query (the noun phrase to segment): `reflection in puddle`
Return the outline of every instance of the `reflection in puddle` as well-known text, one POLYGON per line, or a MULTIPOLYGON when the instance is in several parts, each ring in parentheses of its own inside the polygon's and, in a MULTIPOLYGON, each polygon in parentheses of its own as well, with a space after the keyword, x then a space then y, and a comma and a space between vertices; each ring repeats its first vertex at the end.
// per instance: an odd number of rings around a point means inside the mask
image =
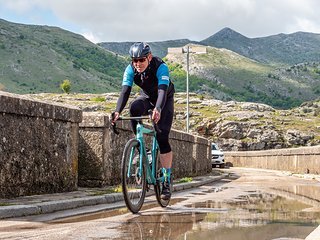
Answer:
POLYGON ((227 202, 222 202, 208 201, 189 205, 183 208, 183 212, 174 211, 170 213, 154 215, 142 215, 132 219, 122 226, 120 231, 125 233, 118 239, 192 239, 241 240, 259 239, 266 240, 280 238, 304 238, 318 226, 320 219, 320 212, 303 211, 311 206, 301 202, 276 195, 267 193, 249 191, 247 195, 240 196, 238 199, 227 202), (227 211, 220 211, 224 209, 227 211))
POLYGON ((302 185, 284 186, 280 186, 272 188, 272 190, 273 190, 279 194, 283 195, 287 197, 292 197, 296 199, 302 199, 305 201, 310 202, 310 204, 312 204, 316 206, 320 206, 320 197, 319 184, 317 185, 302 185))
POLYGON ((228 188, 226 187, 216 187, 214 188, 209 189, 205 191, 202 191, 206 193, 218 192, 222 191, 228 188))
POLYGON ((122 239, 176 239, 180 236, 182 236, 188 231, 192 229, 195 223, 201 221, 205 218, 206 214, 191 214, 187 213, 185 214, 179 213, 181 214, 169 214, 147 215, 143 215, 129 220, 126 224, 121 227, 121 232, 125 232, 125 235, 118 238, 119 240, 122 239))
POLYGON ((200 193, 191 193, 194 195, 207 195, 204 193, 198 192, 200 193))

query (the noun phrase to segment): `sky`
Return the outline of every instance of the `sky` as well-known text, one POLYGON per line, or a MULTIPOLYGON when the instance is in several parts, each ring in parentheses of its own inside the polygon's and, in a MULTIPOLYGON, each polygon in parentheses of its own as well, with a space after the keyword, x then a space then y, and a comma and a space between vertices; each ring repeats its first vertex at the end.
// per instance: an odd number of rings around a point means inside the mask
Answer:
POLYGON ((147 41, 145 42, 185 39, 200 41, 205 39, 216 33, 226 26, 250 38, 269 36, 281 33, 291 33, 299 31, 320 33, 320 19, 319 15, 320 1, 316 0, 0 0, 0 18, 11 22, 27 24, 56 26, 84 36, 94 43, 102 42, 147 41))

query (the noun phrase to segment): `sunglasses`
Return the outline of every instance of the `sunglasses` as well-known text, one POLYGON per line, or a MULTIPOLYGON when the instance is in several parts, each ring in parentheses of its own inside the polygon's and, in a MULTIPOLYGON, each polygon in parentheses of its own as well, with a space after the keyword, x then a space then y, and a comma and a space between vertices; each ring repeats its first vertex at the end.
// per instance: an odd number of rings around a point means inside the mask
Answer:
POLYGON ((141 62, 139 63, 141 63, 145 62, 147 58, 146 57, 144 58, 136 58, 131 60, 135 63, 141 62))

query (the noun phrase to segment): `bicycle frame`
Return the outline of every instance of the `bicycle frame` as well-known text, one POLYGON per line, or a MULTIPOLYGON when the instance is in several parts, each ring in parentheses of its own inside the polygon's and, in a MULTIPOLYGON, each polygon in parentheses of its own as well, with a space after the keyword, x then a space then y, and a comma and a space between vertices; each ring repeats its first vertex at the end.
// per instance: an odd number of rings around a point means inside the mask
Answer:
MULTIPOLYGON (((138 123, 136 129, 137 130, 136 135, 136 139, 139 141, 140 145, 140 154, 140 159, 139 164, 140 162, 139 173, 141 176, 142 172, 142 164, 146 164, 145 165, 147 172, 147 176, 146 174, 148 184, 156 184, 156 166, 155 161, 157 160, 156 157, 156 153, 158 146, 156 138, 156 131, 153 129, 145 128, 142 123, 138 123), (144 134, 152 134, 152 147, 151 151, 152 161, 151 170, 149 163, 147 154, 145 146, 144 134)), ((132 151, 130 155, 130 163, 128 171, 128 176, 129 178, 130 169, 132 165, 134 151, 132 149, 132 151)))
MULTIPOLYGON (((119 117, 118 120, 137 120, 136 133, 135 138, 129 140, 126 145, 123 152, 121 168, 122 170, 122 183, 124 198, 126 204, 129 210, 133 213, 137 213, 141 208, 150 185, 154 186, 156 198, 160 206, 165 207, 169 204, 170 199, 162 199, 161 197, 163 184, 162 184, 167 176, 166 169, 165 169, 158 165, 159 146, 157 140, 157 133, 161 132, 156 123, 152 122, 152 129, 145 127, 140 121, 143 119, 151 119, 151 115, 149 113, 149 117, 119 117), (145 134, 150 135, 152 139, 151 160, 151 164, 148 156, 145 139, 145 134)), ((111 125, 114 133, 119 134, 116 130, 115 123, 111 125)))

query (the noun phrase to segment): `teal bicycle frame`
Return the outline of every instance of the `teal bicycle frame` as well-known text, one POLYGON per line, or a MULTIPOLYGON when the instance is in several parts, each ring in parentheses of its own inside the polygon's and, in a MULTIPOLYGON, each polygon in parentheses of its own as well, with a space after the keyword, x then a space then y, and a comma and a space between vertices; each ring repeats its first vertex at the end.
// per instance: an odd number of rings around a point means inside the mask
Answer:
MULTIPOLYGON (((158 162, 159 154, 159 146, 157 140, 157 133, 162 132, 154 122, 152 122, 152 129, 145 127, 142 123, 138 122, 143 119, 151 119, 151 116, 147 117, 142 116, 140 117, 134 117, 118 118, 118 120, 138 120, 136 128, 136 136, 128 141, 124 149, 121 166, 122 174, 122 184, 124 199, 127 206, 131 212, 136 213, 141 209, 146 195, 146 191, 148 191, 150 186, 153 185, 156 197, 157 200, 161 207, 166 207, 169 203, 170 199, 162 199, 161 195, 164 181, 167 180, 168 175, 165 168, 162 168, 158 162), (146 145, 145 134, 147 134, 152 138, 151 159, 151 163, 148 155, 146 145)), ((114 133, 119 134, 114 123, 112 126, 114 133)))
MULTIPOLYGON (((156 138, 156 131, 153 129, 145 128, 142 124, 138 123, 136 129, 137 130, 136 134, 136 138, 139 142, 139 150, 141 154, 140 153, 139 165, 140 163, 139 169, 139 173, 138 173, 141 177, 143 168, 142 164, 145 164, 146 171, 146 175, 147 183, 155 185, 157 180, 155 176, 156 176, 156 155, 158 148, 158 144, 156 138), (146 151, 144 136, 144 134, 152 134, 152 146, 151 153, 152 161, 151 170, 147 152, 146 151)), ((134 156, 134 148, 131 152, 130 157, 130 162, 128 170, 127 176, 130 177, 130 172, 134 156)))

